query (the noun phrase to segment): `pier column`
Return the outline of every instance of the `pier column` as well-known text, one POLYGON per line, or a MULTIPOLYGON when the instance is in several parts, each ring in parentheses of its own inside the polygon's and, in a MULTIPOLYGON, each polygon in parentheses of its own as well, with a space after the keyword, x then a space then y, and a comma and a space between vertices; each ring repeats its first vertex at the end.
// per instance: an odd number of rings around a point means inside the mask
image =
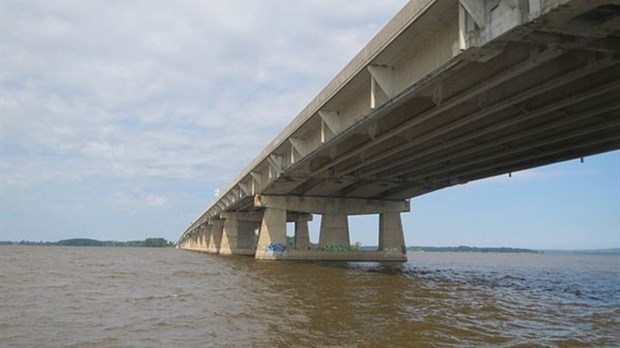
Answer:
POLYGON ((295 222, 294 249, 303 250, 308 250, 310 246, 308 221, 312 221, 313 217, 312 214, 302 213, 287 213, 287 222, 295 222))
POLYGON ((286 243, 286 209, 276 208, 268 208, 264 211, 259 234, 258 244, 256 249, 255 258, 258 259, 274 259, 277 257, 273 253, 268 251, 267 248, 270 244, 281 243, 286 243))
MULTIPOLYGON (((288 196, 254 195, 254 207, 265 210, 256 257, 262 259, 317 260, 360 261, 406 261, 404 238, 400 217, 400 213, 410 211, 410 202, 406 200, 389 200, 328 197, 288 196), (319 246, 323 248, 328 245, 350 246, 348 215, 380 214, 380 251, 356 251, 335 253, 330 250, 292 250, 288 253, 265 252, 265 247, 271 243, 283 242, 286 236, 285 215, 287 211, 293 214, 322 214, 319 246)), ((296 237, 301 246, 305 245, 307 233, 307 224, 301 223, 296 225, 296 237)))
POLYGON ((339 245, 349 247, 350 243, 348 223, 348 216, 345 214, 335 214, 327 213, 322 215, 319 240, 319 247, 323 248, 327 245, 339 245))
POLYGON ((223 220, 216 219, 209 222, 211 229, 211 234, 207 250, 210 253, 219 253, 221 242, 224 224, 223 220))
POLYGON ((207 227, 206 223, 204 223, 200 225, 199 230, 199 242, 198 249, 201 251, 206 251, 206 243, 207 245, 206 236, 207 227))
POLYGON ((296 221, 295 224, 295 249, 305 250, 310 248, 309 232, 308 221, 296 221))
POLYGON ((220 250, 220 254, 231 255, 255 255, 256 249, 256 242, 255 231, 263 217, 259 214, 253 213, 221 213, 220 216, 224 220, 224 224, 220 250))
POLYGON ((404 235, 400 213, 396 212, 391 212, 387 213, 381 213, 379 217, 379 251, 382 251, 390 253, 406 255, 406 248, 404 239, 404 235))
POLYGON ((204 250, 207 252, 209 252, 209 246, 211 241, 211 237, 213 229, 213 228, 214 227, 207 222, 205 224, 205 233, 204 237, 205 241, 204 250))

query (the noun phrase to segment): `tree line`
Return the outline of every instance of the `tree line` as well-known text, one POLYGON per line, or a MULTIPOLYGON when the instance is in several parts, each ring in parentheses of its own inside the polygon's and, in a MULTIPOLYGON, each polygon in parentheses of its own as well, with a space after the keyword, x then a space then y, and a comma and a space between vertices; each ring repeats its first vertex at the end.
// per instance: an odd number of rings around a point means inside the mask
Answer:
POLYGON ((57 242, 31 241, 27 241, 23 240, 18 242, 4 241, 0 241, 0 245, 23 245, 46 246, 78 246, 101 247, 172 247, 176 244, 163 238, 148 238, 144 240, 128 241, 103 241, 85 238, 72 238, 74 239, 61 240, 57 242))

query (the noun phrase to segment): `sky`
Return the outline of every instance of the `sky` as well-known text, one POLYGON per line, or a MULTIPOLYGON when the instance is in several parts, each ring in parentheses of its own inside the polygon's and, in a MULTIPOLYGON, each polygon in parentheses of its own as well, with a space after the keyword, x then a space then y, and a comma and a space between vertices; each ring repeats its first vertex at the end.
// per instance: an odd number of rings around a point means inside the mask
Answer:
MULTIPOLYGON (((214 193, 227 185, 307 104, 405 4, 406 0, 306 0, 183 0, 179 1, 145 0, 125 1, 109 0, 0 0, 1 139, 0 206, 0 240, 58 240, 79 237, 106 240, 133 240, 156 236, 175 241, 190 223, 214 200, 214 193)), ((583 249, 620 247, 620 151, 577 160, 484 180, 439 191, 411 200, 411 212, 402 214, 406 244, 445 246, 465 245, 522 247, 540 249, 583 249)), ((378 216, 350 217, 351 240, 376 246, 378 216)), ((320 216, 316 216, 311 226, 311 240, 317 242, 320 216)))

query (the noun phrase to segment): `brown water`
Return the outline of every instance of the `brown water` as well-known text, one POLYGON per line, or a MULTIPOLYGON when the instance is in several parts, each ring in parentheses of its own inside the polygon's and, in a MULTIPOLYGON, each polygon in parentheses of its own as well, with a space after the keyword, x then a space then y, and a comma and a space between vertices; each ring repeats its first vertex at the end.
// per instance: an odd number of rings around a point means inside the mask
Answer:
POLYGON ((411 253, 409 263, 386 265, 367 263, 310 264, 283 262, 258 262, 248 258, 224 257, 170 249, 27 247, 0 247, 0 347, 66 346, 199 347, 212 346, 259 347, 510 346, 620 346, 620 256, 509 254, 411 253))

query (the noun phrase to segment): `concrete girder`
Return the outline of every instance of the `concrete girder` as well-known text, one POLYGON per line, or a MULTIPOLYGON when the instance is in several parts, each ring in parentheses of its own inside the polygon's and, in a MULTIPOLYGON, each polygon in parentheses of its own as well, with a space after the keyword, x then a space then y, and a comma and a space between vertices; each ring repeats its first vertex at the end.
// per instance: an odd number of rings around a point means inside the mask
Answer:
MULTIPOLYGON (((393 177, 399 177, 408 173, 410 171, 405 171, 393 170, 393 168, 409 163, 435 152, 467 142, 480 137, 487 133, 514 126, 526 121, 577 103, 584 99, 600 94, 609 92, 620 88, 619 84, 612 84, 607 86, 603 86, 591 92, 575 97, 571 97, 526 113, 519 117, 514 117, 469 133, 453 141, 418 153, 401 161, 396 165, 389 164, 383 168, 370 171, 375 174, 388 173, 393 177)), ((495 143, 482 146, 476 145, 474 150, 479 151, 486 148, 491 148, 501 144, 505 144, 523 137, 557 128, 563 125, 577 122, 582 119, 619 109, 619 105, 607 105, 585 112, 573 115, 561 122, 555 122, 546 126, 538 126, 531 130, 517 133, 512 136, 502 138, 495 143)), ((432 161, 416 166, 416 171, 431 166, 440 162, 452 160, 463 156, 463 152, 460 152, 447 157, 442 157, 440 161, 432 161)))
MULTIPOLYGON (((423 172, 413 177, 408 177, 407 181, 414 181, 421 178, 435 176, 462 168, 464 169, 481 163, 490 162, 497 166, 499 159, 509 157, 518 153, 539 148, 555 143, 589 134, 598 131, 620 127, 620 118, 610 122, 602 122, 598 126, 584 129, 578 129, 574 131, 565 133, 559 136, 550 137, 539 141, 528 143, 527 145, 512 149, 502 149, 493 155, 488 155, 475 160, 469 160, 460 164, 450 166, 449 168, 442 171, 435 171, 423 172)), ((620 134, 607 139, 603 138, 596 139, 594 143, 604 142, 608 140, 616 139, 620 139, 620 134)), ((467 175, 468 171, 462 171, 463 175, 467 175)), ((528 157, 519 157, 521 159, 528 157)))
MULTIPOLYGON (((410 128, 430 119, 443 112, 461 103, 495 87, 535 67, 536 65, 560 56, 563 52, 553 49, 545 51, 536 57, 534 61, 527 60, 518 65, 496 75, 475 88, 469 89, 458 94, 444 101, 441 105, 398 126, 385 132, 378 136, 373 141, 376 143, 385 141, 404 132, 410 128)), ((313 176, 350 158, 358 155, 375 144, 369 142, 326 164, 314 170, 310 175, 313 176)))
MULTIPOLYGON (((385 151, 381 154, 349 168, 339 173, 343 175, 362 168, 376 162, 382 158, 395 154, 429 139, 435 138, 448 131, 472 122, 543 93, 571 81, 576 80, 590 73, 595 69, 602 69, 614 64, 613 60, 606 58, 588 65, 588 69, 578 69, 567 75, 560 76, 534 88, 499 102, 465 118, 455 121, 449 126, 436 130, 416 139, 385 151)), ((474 97, 496 85, 504 82, 533 67, 528 59, 515 69, 503 74, 498 74, 495 78, 479 88, 468 91, 448 100, 443 104, 417 117, 394 129, 380 135, 375 141, 385 140, 386 135, 392 135, 403 131, 408 128, 427 120, 445 110, 456 105, 456 99, 460 102, 474 97)), ((553 54, 543 56, 538 55, 533 59, 537 61, 550 59, 560 54, 553 49, 553 54)), ((344 160, 339 159, 329 164, 333 166, 344 160)), ((366 148, 372 146, 370 142, 360 148, 366 148)), ((371 171, 368 175, 376 174, 371 171)), ((351 152, 346 155, 351 157, 351 152)))
MULTIPOLYGON (((568 160, 586 156, 616 149, 620 146, 620 128, 607 128, 612 134, 605 137, 596 138, 589 141, 576 144, 578 145, 566 146, 562 149, 555 148, 551 149, 537 148, 532 155, 525 157, 519 157, 513 160, 507 160, 499 162, 497 160, 485 161, 490 163, 477 166, 476 168, 461 172, 459 174, 460 179, 453 184, 464 183, 494 175, 498 175, 518 171, 535 167, 540 165, 568 160)), ((446 182, 453 179, 453 175, 446 175, 442 177, 424 178, 426 189, 416 183, 410 184, 405 184, 401 186, 385 192, 381 195, 387 199, 396 199, 402 195, 412 197, 437 190, 435 189, 454 185, 446 182), (434 184, 440 184, 435 188, 434 184)))

